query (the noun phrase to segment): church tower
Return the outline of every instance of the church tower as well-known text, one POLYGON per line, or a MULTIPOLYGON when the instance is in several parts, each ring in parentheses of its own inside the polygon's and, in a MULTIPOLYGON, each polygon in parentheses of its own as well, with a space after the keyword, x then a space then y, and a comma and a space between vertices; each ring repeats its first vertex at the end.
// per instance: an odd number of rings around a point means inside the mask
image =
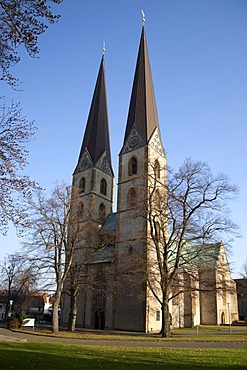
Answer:
POLYGON ((112 168, 111 159, 108 122, 108 116, 105 79, 104 58, 103 54, 100 66, 96 84, 91 105, 85 132, 81 148, 77 165, 73 175, 73 186, 78 189, 81 199, 81 212, 83 220, 92 220, 97 226, 103 222, 112 211, 113 197, 113 184, 114 176, 112 168))
MULTIPOLYGON (((143 25, 141 36, 129 109, 123 145, 119 157, 118 199, 117 206, 117 220, 116 249, 118 268, 118 279, 116 317, 116 329, 142 331, 160 329, 160 322, 156 322, 160 308, 151 304, 147 281, 148 267, 148 260, 150 256, 150 227, 148 223, 149 199, 151 188, 155 185, 151 179, 158 178, 160 189, 164 192, 166 159, 160 135, 157 111, 147 46, 144 27, 143 25)), ((158 188, 153 190, 159 192, 158 188)))
MULTIPOLYGON (((73 211, 80 223, 80 241, 77 247, 78 251, 75 259, 86 262, 84 268, 87 269, 87 262, 91 257, 101 246, 101 242, 99 232, 108 215, 112 213, 113 199, 113 186, 114 176, 112 168, 111 159, 108 120, 108 115, 105 78, 104 56, 103 54, 100 66, 90 109, 84 136, 77 165, 73 174, 73 197, 79 199, 73 211)), ((84 287, 81 293, 78 297, 77 302, 78 311, 77 318, 77 325, 91 327, 91 316, 86 314, 90 309, 86 306, 92 304, 84 287)))

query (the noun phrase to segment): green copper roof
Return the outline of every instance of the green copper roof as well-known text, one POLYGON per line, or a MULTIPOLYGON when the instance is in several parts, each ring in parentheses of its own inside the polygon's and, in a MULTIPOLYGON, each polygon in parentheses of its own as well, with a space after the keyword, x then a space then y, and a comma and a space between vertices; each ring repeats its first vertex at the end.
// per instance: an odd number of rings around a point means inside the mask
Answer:
POLYGON ((110 213, 107 218, 103 225, 102 230, 101 228, 101 233, 105 233, 114 232, 116 229, 116 224, 117 214, 116 212, 114 213, 110 213))
POLYGON ((186 244, 183 249, 181 256, 181 265, 191 268, 195 267, 198 268, 215 268, 219 257, 220 251, 223 245, 221 242, 216 243, 209 243, 201 245, 186 244))
MULTIPOLYGON (((106 245, 101 248, 96 252, 94 253, 92 257, 88 263, 90 264, 103 263, 110 263, 114 261, 115 255, 115 246, 112 244, 115 242, 110 242, 110 238, 109 240, 109 244, 106 245)), ((117 213, 110 213, 104 223, 101 229, 100 234, 107 234, 109 233, 114 235, 114 233, 116 229, 116 221, 117 213)))
POLYGON ((104 263, 110 263, 114 261, 115 253, 115 248, 114 246, 109 244, 109 245, 106 246, 98 250, 92 257, 89 262, 89 264, 104 263))

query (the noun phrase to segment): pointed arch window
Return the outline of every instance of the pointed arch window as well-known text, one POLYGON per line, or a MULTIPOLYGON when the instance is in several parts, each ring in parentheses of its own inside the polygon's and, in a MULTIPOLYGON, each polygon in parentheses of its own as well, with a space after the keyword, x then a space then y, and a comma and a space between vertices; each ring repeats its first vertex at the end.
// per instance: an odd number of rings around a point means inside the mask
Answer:
POLYGON ((82 218, 83 216, 84 206, 82 202, 80 202, 77 207, 77 216, 78 218, 82 218))
POLYGON ((84 177, 82 177, 79 182, 79 188, 81 192, 85 192, 86 181, 84 177))
POLYGON ((101 292, 100 292, 96 294, 95 301, 95 308, 99 309, 103 309, 104 307, 104 294, 101 292))
POLYGON ((107 184, 105 179, 102 179, 100 183, 100 193, 106 196, 107 192, 107 184))
POLYGON ((155 235, 157 239, 158 242, 160 242, 161 236, 161 230, 159 222, 155 222, 155 235))
POLYGON ((104 219, 106 214, 106 209, 104 204, 102 202, 99 207, 99 215, 101 219, 104 219))
POLYGON ((154 204, 154 208, 156 211, 160 211, 161 209, 161 196, 159 190, 157 189, 154 194, 154 200, 153 198, 154 204))
POLYGON ((227 286, 226 281, 224 275, 222 278, 222 295, 223 305, 226 305, 227 303, 227 286))
POLYGON ((156 158, 154 165, 154 170, 156 178, 156 179, 160 179, 160 164, 158 160, 156 158))
POLYGON ((129 206, 135 206, 137 201, 137 193, 135 189, 136 188, 131 188, 128 193, 127 201, 128 201, 129 206))
POLYGON ((131 176, 137 174, 138 166, 138 162, 136 157, 132 157, 129 161, 128 168, 130 177, 131 176))

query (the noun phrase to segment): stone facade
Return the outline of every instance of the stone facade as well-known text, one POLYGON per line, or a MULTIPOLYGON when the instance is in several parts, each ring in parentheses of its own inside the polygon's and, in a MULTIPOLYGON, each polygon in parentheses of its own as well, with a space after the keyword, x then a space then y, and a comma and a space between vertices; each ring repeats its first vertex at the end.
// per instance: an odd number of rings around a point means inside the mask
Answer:
POLYGON ((235 279, 235 281, 237 289, 238 300, 239 318, 241 320, 245 320, 243 321, 247 322, 247 277, 246 277, 239 279, 235 279))
MULTIPOLYGON (((82 233, 78 242, 78 250, 75 261, 81 263, 83 279, 77 299, 77 325, 81 327, 101 329, 113 329, 146 332, 156 332, 161 330, 161 308, 157 298, 162 295, 159 286, 151 291, 147 276, 156 274, 153 261, 157 257, 150 236, 150 225, 148 221, 148 213, 150 209, 149 197, 154 185, 157 193, 157 202, 160 197, 165 198, 166 170, 166 158, 160 134, 150 66, 144 30, 143 28, 140 44, 123 146, 119 156, 117 199, 117 212, 112 214, 113 202, 113 189, 114 177, 111 165, 109 142, 103 57, 101 64, 81 151, 73 178, 73 185, 76 190, 79 202, 72 212, 80 217, 82 233), (100 117, 104 117, 103 124, 100 117)), ((183 292, 170 299, 170 322, 173 327, 191 327, 202 324, 212 325, 217 324, 226 324, 237 319, 238 314, 235 283, 232 279, 224 247, 221 243, 211 245, 215 257, 203 268, 193 269, 193 276, 183 267, 179 273, 179 285, 183 287, 183 292)), ((62 312, 62 323, 68 322, 69 308, 69 297, 65 295, 62 312)))

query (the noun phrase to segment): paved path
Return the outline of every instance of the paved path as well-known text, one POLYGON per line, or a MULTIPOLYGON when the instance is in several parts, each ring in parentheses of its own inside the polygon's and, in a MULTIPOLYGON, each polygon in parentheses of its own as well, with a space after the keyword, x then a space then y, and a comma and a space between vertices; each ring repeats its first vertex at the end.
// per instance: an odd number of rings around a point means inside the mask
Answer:
POLYGON ((57 338, 32 334, 28 334, 19 332, 13 332, 4 328, 0 328, 0 342, 31 342, 50 343, 73 344, 87 345, 98 346, 114 346, 137 347, 148 347, 171 348, 228 348, 243 349, 247 349, 247 342, 196 342, 190 341, 182 342, 165 340, 159 341, 154 341, 146 340, 148 341, 114 340, 91 340, 85 339, 63 338, 57 338))

